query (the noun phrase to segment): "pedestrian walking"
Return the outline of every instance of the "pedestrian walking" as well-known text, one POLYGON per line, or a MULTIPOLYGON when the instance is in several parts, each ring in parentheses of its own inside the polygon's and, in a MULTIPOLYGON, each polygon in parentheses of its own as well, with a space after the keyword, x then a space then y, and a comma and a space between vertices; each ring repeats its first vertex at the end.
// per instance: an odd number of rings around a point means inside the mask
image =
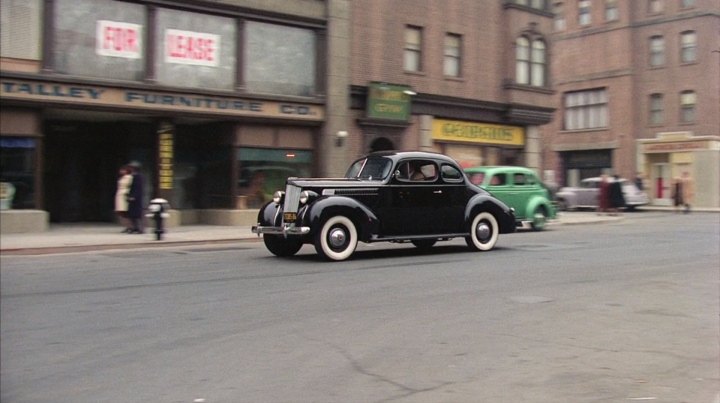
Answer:
POLYGON ((132 180, 128 195, 128 217, 131 223, 131 229, 130 233, 137 234, 144 233, 143 212, 144 188, 144 179, 142 174, 140 171, 141 165, 138 161, 134 161, 127 165, 132 169, 132 180))
POLYGON ((688 172, 684 172, 681 177, 675 179, 673 189, 673 196, 675 211, 679 212, 681 208, 685 214, 689 213, 694 199, 694 183, 688 172))
POLYGON ((609 185, 609 194, 610 214, 615 215, 619 214, 619 210, 625 207, 626 204, 619 176, 614 174, 612 182, 609 185))
POLYGON ((123 233, 128 233, 132 232, 132 228, 131 223, 128 217, 128 212, 129 206, 128 199, 132 182, 131 168, 126 165, 120 168, 118 176, 116 193, 115 196, 115 212, 121 225, 124 227, 123 233))

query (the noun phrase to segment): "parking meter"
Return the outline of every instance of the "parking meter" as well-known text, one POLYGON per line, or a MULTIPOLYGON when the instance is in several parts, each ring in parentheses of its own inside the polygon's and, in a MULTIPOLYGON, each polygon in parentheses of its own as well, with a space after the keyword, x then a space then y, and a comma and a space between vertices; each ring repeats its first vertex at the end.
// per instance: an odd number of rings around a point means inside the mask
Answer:
POLYGON ((152 218, 155 223, 155 228, 156 240, 161 240, 164 230, 163 219, 170 217, 168 212, 170 208, 169 203, 167 200, 160 198, 156 198, 151 200, 148 209, 149 213, 146 214, 146 217, 152 218))

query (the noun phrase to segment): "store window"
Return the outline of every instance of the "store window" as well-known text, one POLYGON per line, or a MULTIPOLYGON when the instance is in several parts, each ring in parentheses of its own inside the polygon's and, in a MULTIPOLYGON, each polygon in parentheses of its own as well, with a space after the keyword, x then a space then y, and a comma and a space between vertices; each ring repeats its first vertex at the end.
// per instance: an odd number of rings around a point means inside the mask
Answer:
POLYGON ((234 19, 215 16, 168 9, 159 9, 157 13, 157 26, 154 34, 157 45, 155 53, 157 82, 164 85, 208 89, 232 90, 235 86, 236 46, 236 27, 234 19))
POLYGON ((38 60, 41 58, 42 30, 42 0, 2 0, 0 3, 0 54, 2 57, 31 60, 38 60))
POLYGON ((285 95, 311 96, 315 93, 316 83, 316 35, 312 30, 259 22, 248 21, 245 25, 245 58, 244 69, 245 84, 248 92, 285 95))
POLYGON ((144 65, 144 38, 146 15, 145 6, 126 2, 107 0, 55 0, 55 19, 53 38, 54 43, 53 64, 55 72, 63 74, 135 81, 141 81, 145 78, 144 65))
POLYGON ((4 197, 11 197, 7 207, 14 209, 29 209, 36 208, 35 203, 35 175, 34 171, 36 155, 36 140, 31 138, 19 137, 0 137, 0 182, 5 183, 3 187, 4 197))
POLYGON ((254 148, 238 148, 237 157, 239 164, 238 187, 238 195, 246 199, 245 205, 249 208, 257 208, 262 206, 265 202, 270 201, 275 191, 284 190, 287 177, 310 177, 312 172, 312 152, 305 150, 289 150, 254 148))

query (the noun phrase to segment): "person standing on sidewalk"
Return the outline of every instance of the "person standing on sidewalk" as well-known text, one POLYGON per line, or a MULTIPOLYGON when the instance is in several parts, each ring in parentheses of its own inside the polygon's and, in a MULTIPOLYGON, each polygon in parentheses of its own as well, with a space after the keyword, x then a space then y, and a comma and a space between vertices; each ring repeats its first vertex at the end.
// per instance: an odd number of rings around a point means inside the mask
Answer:
POLYGON ((141 165, 138 161, 134 161, 127 165, 132 169, 132 181, 128 195, 128 217, 131 223, 131 233, 137 234, 144 233, 143 216, 144 184, 144 178, 140 171, 141 165))
POLYGON ((117 183, 117 188, 115 196, 115 212, 121 225, 125 227, 122 233, 130 233, 132 230, 131 223, 128 217, 128 212, 129 206, 128 199, 131 185, 133 179, 131 173, 131 169, 127 166, 122 166, 119 171, 119 175, 117 183))
POLYGON ((684 214, 690 212, 694 197, 694 184, 688 172, 684 172, 681 178, 676 179, 674 187, 674 193, 673 197, 676 211, 677 213, 682 206, 684 214))
POLYGON ((625 207, 626 203, 624 196, 620 179, 618 175, 614 175, 612 181, 609 186, 609 195, 610 215, 615 215, 619 214, 619 210, 625 207))
POLYGON ((598 199, 598 214, 602 214, 607 212, 610 206, 609 205, 610 198, 609 195, 609 185, 607 175, 602 174, 599 186, 598 199))

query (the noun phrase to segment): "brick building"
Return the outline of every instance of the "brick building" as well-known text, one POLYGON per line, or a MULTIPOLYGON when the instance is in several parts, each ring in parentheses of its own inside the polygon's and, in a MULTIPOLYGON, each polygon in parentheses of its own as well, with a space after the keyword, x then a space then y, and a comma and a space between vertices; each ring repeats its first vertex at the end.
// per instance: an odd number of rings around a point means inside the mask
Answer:
POLYGON ((549 64, 552 17, 545 1, 452 0, 448 1, 420 0, 409 1, 365 0, 351 2, 351 113, 347 143, 352 155, 385 148, 435 150, 451 156, 464 165, 515 164, 541 168, 541 143, 539 127, 552 119, 553 105, 549 64))
POLYGON ((553 2, 554 24, 552 37, 553 51, 551 63, 558 110, 552 123, 544 128, 544 169, 555 173, 560 184, 573 185, 583 178, 604 173, 616 173, 631 179, 639 172, 654 205, 670 205, 672 180, 687 172, 696 180, 696 205, 720 208, 720 4, 715 0, 583 0, 553 2))

